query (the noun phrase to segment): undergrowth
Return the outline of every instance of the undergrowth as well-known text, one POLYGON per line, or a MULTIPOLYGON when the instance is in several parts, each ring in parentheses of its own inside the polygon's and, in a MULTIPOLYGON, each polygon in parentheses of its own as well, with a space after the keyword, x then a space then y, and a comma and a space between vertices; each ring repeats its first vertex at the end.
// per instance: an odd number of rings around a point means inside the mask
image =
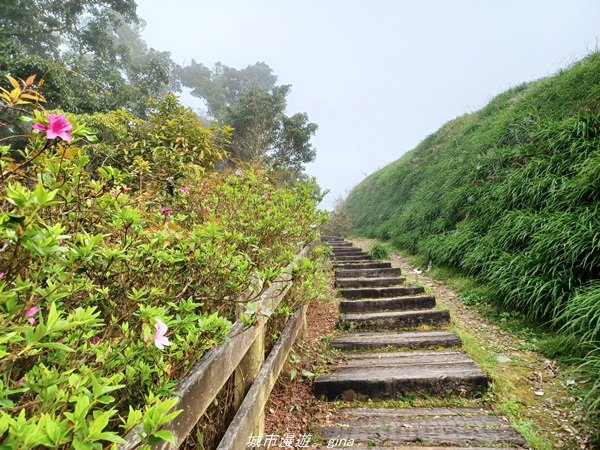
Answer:
MULTIPOLYGON (((12 119, 34 124, 30 134, 1 141, 0 150, 0 447, 4 449, 46 448, 101 449, 124 443, 123 436, 138 425, 143 425, 142 447, 173 440, 172 434, 160 426, 177 416, 173 394, 177 381, 206 351, 223 342, 231 328, 239 298, 256 277, 267 286, 303 246, 317 238, 323 216, 316 208, 315 185, 311 181, 289 185, 277 181, 277 174, 252 166, 216 172, 213 165, 223 157, 230 130, 225 127, 205 127, 190 109, 183 107, 172 94, 155 103, 146 119, 134 119, 124 111, 82 117, 42 110, 43 98, 34 77, 18 81, 8 76, 7 89, 0 88, 0 111, 11 120, 0 122, 3 136, 14 132, 12 119), (100 142, 94 137, 95 128, 101 132, 100 142), (87 129, 82 120, 95 125, 87 129)), ((303 260, 296 272, 311 273, 314 262, 303 260)))

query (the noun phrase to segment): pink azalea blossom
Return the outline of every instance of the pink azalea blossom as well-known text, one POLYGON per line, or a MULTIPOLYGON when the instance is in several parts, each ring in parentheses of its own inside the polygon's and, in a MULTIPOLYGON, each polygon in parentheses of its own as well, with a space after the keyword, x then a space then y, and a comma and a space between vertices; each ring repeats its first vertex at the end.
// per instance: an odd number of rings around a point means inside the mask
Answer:
POLYGON ((125 186, 123 186, 122 189, 122 191, 126 193, 130 192, 131 189, 129 187, 125 186))
POLYGON ((21 385, 25 380, 25 376, 23 376, 17 380, 17 385, 21 385))
POLYGON ((186 194, 186 195, 190 193, 190 189, 187 187, 183 187, 185 188, 181 188, 180 191, 181 193, 186 194))
POLYGON ((0 272, 0 280, 4 279, 6 276, 4 272, 0 272))
POLYGON ((173 211, 167 208, 163 207, 161 207, 159 211, 162 213, 165 218, 166 218, 172 215, 173 213, 173 211))
POLYGON ((34 324, 36 323, 36 318, 32 316, 34 316, 38 313, 39 309, 39 307, 35 306, 33 306, 25 312, 25 317, 29 317, 28 322, 33 325, 34 324))
POLYGON ((269 198, 269 195, 265 193, 265 195, 264 193, 261 197, 266 200, 269 198))
POLYGON ((119 192, 116 190, 111 190, 110 193, 111 195, 115 196, 115 197, 119 195, 119 192))
POLYGON ((92 344, 95 345, 96 345, 103 341, 103 339, 98 336, 94 336, 91 341, 92 344))
POLYGON ((70 142, 73 138, 70 132, 73 130, 73 126, 64 115, 48 114, 47 116, 48 124, 36 123, 33 125, 33 129, 41 131, 45 131, 47 139, 52 139, 59 138, 68 142, 70 142))
POLYGON ((156 330, 152 337, 152 339, 158 349, 163 350, 165 346, 169 346, 173 344, 165 335, 168 329, 168 326, 158 318, 156 318, 155 328, 156 330))

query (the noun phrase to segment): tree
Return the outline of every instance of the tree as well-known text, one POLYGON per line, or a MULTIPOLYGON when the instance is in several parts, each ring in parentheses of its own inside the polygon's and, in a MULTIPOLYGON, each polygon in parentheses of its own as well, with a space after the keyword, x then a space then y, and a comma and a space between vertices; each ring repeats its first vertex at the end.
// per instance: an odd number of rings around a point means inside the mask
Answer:
POLYGON ((276 85, 277 78, 267 64, 260 62, 239 70, 217 63, 212 70, 202 64, 192 61, 192 65, 180 69, 181 84, 192 89, 191 94, 203 99, 212 118, 222 125, 231 125, 234 129, 230 152, 233 158, 248 161, 260 160, 270 166, 291 174, 296 178, 303 169, 304 164, 314 160, 316 153, 309 141, 317 129, 317 125, 310 122, 306 113, 300 113, 290 116, 286 116, 287 96, 291 89, 290 85, 276 85))
POLYGON ((261 88, 268 91, 274 88, 277 78, 270 67, 263 62, 258 62, 243 69, 235 69, 218 62, 212 70, 202 64, 192 60, 191 65, 180 68, 179 73, 182 84, 192 90, 191 94, 204 100, 209 114, 216 120, 221 123, 226 119, 227 108, 236 105, 247 91, 255 87, 261 88))
POLYGON ((124 106, 137 114, 143 114, 149 97, 164 94, 171 83, 171 74, 174 65, 168 53, 148 49, 139 36, 139 27, 142 23, 136 13, 135 0, 0 0, 0 7, 3 12, 0 18, 0 68, 14 76, 24 78, 34 73, 45 79, 44 91, 50 108, 57 107, 76 112, 108 111, 124 106))
MULTIPOLYGON (((60 57, 61 46, 65 45, 78 52, 99 54, 112 42, 111 38, 113 30, 122 22, 139 23, 134 0, 0 0, 0 9, 4 12, 0 16, 0 42, 14 41, 20 44, 24 52, 44 57, 60 57)), ((108 52, 101 56, 109 56, 108 52)))

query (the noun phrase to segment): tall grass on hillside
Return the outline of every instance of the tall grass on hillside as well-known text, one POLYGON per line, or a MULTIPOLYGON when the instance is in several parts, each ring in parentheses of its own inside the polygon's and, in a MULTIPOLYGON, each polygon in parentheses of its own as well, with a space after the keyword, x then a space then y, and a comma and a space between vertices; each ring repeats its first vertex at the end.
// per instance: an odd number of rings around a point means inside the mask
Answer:
MULTIPOLYGON (((485 280, 497 294, 494 299, 506 307, 519 310, 529 317, 575 335, 583 348, 591 351, 590 357, 599 358, 600 333, 600 54, 595 53, 551 77, 520 85, 499 95, 481 110, 450 121, 397 161, 371 175, 352 191, 344 206, 351 217, 355 233, 392 241, 395 245, 426 256, 435 264, 452 266, 485 280)), ((600 413, 600 370, 592 374, 596 384, 588 399, 600 413)))

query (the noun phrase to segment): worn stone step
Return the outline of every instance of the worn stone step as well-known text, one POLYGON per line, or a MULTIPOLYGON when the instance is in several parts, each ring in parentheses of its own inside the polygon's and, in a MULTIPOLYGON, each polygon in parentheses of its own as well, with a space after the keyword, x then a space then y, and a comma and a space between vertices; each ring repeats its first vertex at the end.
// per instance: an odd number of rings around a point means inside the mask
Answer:
POLYGON ((341 436, 325 440, 321 439, 322 444, 313 443, 311 448, 318 450, 332 449, 337 450, 341 450, 351 448, 355 448, 373 450, 521 450, 527 447, 504 447, 506 446, 482 447, 478 446, 474 447, 470 445, 457 447, 458 446, 437 446, 433 447, 429 446, 423 446, 416 442, 415 444, 386 446, 385 447, 375 446, 366 442, 355 442, 341 436))
POLYGON ((460 352, 446 352, 432 351, 430 352, 395 352, 389 361, 384 360, 386 353, 364 354, 362 358, 352 358, 348 355, 343 355, 344 361, 329 374, 319 376, 315 379, 313 387, 315 394, 328 400, 340 399, 345 400, 390 399, 408 395, 426 396, 451 394, 465 396, 481 395, 488 387, 488 378, 468 356, 460 352), (349 365, 347 361, 353 361, 354 365, 349 365))
POLYGON ((366 256, 370 258, 370 256, 365 253, 361 251, 353 251, 351 252, 341 252, 343 253, 334 252, 334 259, 336 259, 342 257, 362 257, 366 256))
POLYGON ((350 252, 360 252, 367 253, 358 247, 353 246, 349 245, 351 246, 338 246, 332 247, 334 253, 343 252, 341 253, 350 252))
POLYGON ((361 251, 354 251, 350 252, 334 253, 334 259, 336 259, 342 257, 362 257, 366 256, 370 258, 370 256, 365 253, 361 251))
POLYGON ((357 261, 362 261, 371 260, 370 256, 366 255, 367 254, 362 254, 362 255, 334 256, 334 261, 337 262, 341 262, 346 261, 350 262, 357 261))
POLYGON ((336 269, 343 270, 368 269, 391 268, 391 263, 383 261, 370 261, 348 262, 338 262, 334 261, 333 265, 336 269))
POLYGON ((405 278, 397 277, 380 277, 376 278, 336 278, 336 287, 345 288, 373 287, 382 287, 393 286, 402 284, 405 280, 405 278))
POLYGON ((360 249, 349 244, 350 245, 330 245, 331 248, 334 253, 341 251, 358 250, 360 251, 362 249, 360 249))
POLYGON ((370 448, 377 448, 373 445, 384 445, 388 450, 392 444, 394 449, 416 449, 405 444, 419 444, 419 450, 457 449, 467 447, 472 450, 495 449, 526 445, 525 441, 510 425, 506 418, 494 415, 492 411, 486 408, 443 408, 379 409, 349 408, 338 411, 330 421, 333 425, 321 425, 316 427, 315 434, 325 441, 338 439, 337 443, 343 447, 343 439, 354 440, 354 447, 360 447, 362 442, 370 448), (431 447, 422 447, 423 443, 431 447))
POLYGON ((412 295, 424 293, 424 288, 420 286, 401 286, 397 287, 353 288, 344 288, 339 290, 342 297, 349 299, 363 299, 393 297, 412 295))
POLYGON ((338 326, 343 329, 371 330, 375 329, 379 330, 409 328, 416 328, 423 325, 439 326, 448 324, 450 319, 449 311, 445 310, 429 310, 393 311, 366 313, 341 314, 339 318, 338 326))
POLYGON ((433 365, 475 364, 468 354, 460 350, 448 350, 424 351, 400 352, 379 352, 357 353, 348 353, 342 354, 339 358, 340 361, 337 366, 337 371, 347 368, 374 367, 399 367, 405 365, 418 365, 422 367, 433 365))
POLYGON ((333 253, 336 256, 360 255, 366 255, 367 253, 358 248, 347 248, 349 249, 339 250, 334 250, 333 253))
POLYGON ((363 332, 343 334, 333 339, 331 343, 331 347, 341 350, 369 350, 390 348, 399 349, 410 349, 434 347, 455 347, 461 345, 461 340, 455 333, 441 330, 435 330, 431 331, 391 332, 363 332))
POLYGON ((337 278, 367 278, 378 277, 401 276, 401 269, 389 267, 390 268, 379 268, 371 269, 367 268, 363 269, 337 269, 335 272, 337 278))
POLYGON ((331 241, 327 243, 333 248, 357 248, 352 243, 345 241, 331 241))
POLYGON ((341 313, 356 313, 365 312, 388 311, 411 310, 420 310, 435 307, 436 301, 434 296, 426 295, 421 296, 408 296, 388 298, 353 300, 341 300, 339 307, 341 313))

